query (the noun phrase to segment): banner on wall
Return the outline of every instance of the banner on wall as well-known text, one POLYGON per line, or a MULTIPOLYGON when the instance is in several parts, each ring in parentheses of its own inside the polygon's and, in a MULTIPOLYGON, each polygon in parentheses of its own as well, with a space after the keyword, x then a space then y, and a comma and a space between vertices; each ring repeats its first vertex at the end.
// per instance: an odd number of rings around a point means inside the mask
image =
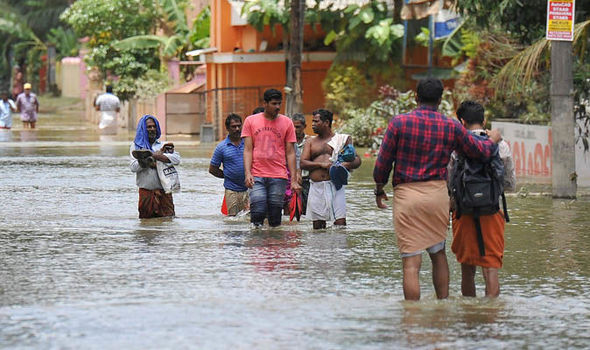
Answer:
MULTIPOLYGON (((533 182, 536 179, 542 182, 551 182, 552 172, 552 140, 551 127, 547 126, 539 126, 505 122, 492 122, 492 128, 496 128, 500 130, 505 141, 510 145, 515 163, 515 168, 517 179, 521 177, 531 178, 533 182)), ((584 151, 583 146, 581 142, 577 142, 575 147, 576 155, 576 172, 578 176, 577 182, 579 186, 590 186, 590 153, 584 151)))

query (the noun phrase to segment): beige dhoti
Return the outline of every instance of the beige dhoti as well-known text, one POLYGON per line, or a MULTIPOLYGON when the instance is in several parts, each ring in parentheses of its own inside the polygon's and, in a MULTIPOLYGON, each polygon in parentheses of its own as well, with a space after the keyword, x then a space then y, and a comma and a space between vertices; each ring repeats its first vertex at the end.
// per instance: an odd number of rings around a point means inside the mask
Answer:
POLYGON ((400 184, 394 187, 393 213, 394 221, 394 228, 399 249, 402 254, 411 253, 425 249, 446 240, 449 221, 449 199, 446 181, 440 180, 433 181, 419 182, 400 184))

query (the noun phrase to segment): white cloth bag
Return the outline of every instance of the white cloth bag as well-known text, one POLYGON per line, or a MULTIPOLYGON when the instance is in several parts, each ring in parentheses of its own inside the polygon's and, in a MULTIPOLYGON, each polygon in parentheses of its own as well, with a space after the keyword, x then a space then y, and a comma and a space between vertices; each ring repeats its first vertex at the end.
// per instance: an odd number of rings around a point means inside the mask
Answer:
POLYGON ((156 161, 156 166, 159 179, 163 188, 166 193, 175 193, 180 191, 180 184, 178 172, 174 166, 168 163, 164 163, 160 161, 156 161))

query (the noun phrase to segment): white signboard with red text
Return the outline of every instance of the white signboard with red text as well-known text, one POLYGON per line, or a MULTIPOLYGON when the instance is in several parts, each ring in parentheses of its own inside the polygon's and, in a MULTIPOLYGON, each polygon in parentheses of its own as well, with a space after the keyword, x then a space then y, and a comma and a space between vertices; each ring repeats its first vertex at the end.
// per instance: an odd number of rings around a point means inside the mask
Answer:
POLYGON ((548 0, 547 13, 547 21, 546 40, 573 41, 574 31, 575 0, 548 0))
MULTIPOLYGON (((500 130, 504 139, 510 146, 514 159, 517 182, 536 182, 551 183, 552 175, 552 140, 551 127, 547 126, 538 126, 504 122, 492 122, 492 128, 496 128, 500 130)), ((577 183, 580 186, 590 186, 590 152, 584 152, 582 142, 576 142, 575 153, 576 151, 576 172, 578 176, 577 183)))

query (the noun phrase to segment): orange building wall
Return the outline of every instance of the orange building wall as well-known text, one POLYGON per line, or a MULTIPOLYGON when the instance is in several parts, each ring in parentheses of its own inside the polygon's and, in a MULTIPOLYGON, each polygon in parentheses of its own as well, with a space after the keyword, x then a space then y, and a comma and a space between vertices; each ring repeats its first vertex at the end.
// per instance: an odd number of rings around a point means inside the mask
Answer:
POLYGON ((227 0, 211 0, 211 8, 212 14, 210 36, 210 42, 212 46, 217 48, 219 52, 233 52, 235 43, 242 39, 238 37, 239 31, 232 27, 231 22, 231 6, 227 0))
MULTIPOLYGON (((231 26, 231 6, 227 0, 211 0, 212 15, 211 28, 211 46, 217 48, 217 53, 235 53, 245 54, 250 53, 258 55, 283 53, 277 49, 282 42, 282 30, 281 26, 276 26, 274 33, 268 27, 261 33, 250 26, 231 26), (260 44, 263 40, 267 41, 267 51, 259 52, 260 44)), ((238 63, 218 63, 208 62, 207 67, 207 90, 241 87, 274 87, 281 90, 286 84, 285 61, 274 62, 238 63)), ((304 112, 308 117, 308 132, 310 132, 311 112, 316 109, 324 106, 324 93, 321 85, 332 62, 327 60, 320 62, 302 62, 302 77, 304 112)), ((306 41, 317 40, 324 37, 325 33, 317 26, 315 31, 307 24, 304 29, 304 37, 306 41)), ((224 131, 220 120, 214 120, 214 115, 209 111, 206 118, 208 123, 216 125, 218 129, 218 134, 222 135, 224 131)), ((213 99, 208 99, 208 111, 222 110, 223 103, 218 101, 217 106, 213 105, 213 99)), ((263 101, 261 95, 259 102, 263 101)), ((285 103, 282 110, 284 114, 285 103)))

